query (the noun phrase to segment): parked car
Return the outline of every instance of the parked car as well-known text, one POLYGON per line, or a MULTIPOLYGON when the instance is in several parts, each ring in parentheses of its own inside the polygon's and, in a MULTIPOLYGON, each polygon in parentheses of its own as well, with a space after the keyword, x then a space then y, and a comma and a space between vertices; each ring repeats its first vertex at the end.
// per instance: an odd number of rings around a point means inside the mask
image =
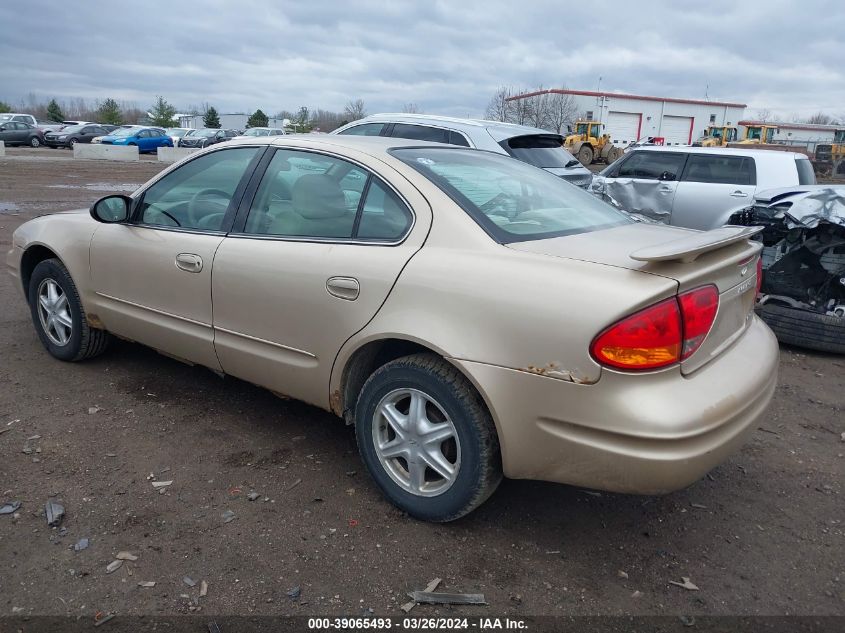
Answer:
POLYGON ((249 128, 234 138, 239 139, 269 136, 278 136, 285 135, 284 130, 279 128, 259 127, 249 128))
POLYGON ((13 121, 26 123, 35 127, 37 127, 38 123, 35 117, 29 114, 15 113, 2 113, 0 116, 0 123, 3 123, 13 121))
POLYGON ((168 128, 165 130, 167 135, 171 138, 174 147, 178 146, 179 139, 180 139, 193 130, 189 128, 183 128, 175 127, 173 128, 168 128))
POLYGON ((79 125, 70 125, 63 128, 57 132, 50 132, 45 135, 45 144, 52 148, 57 148, 62 147, 71 148, 77 143, 89 143, 97 136, 103 136, 108 134, 108 130, 97 124, 83 124, 79 125))
POLYGON ((114 334, 331 411, 355 426, 361 456, 374 481, 392 502, 415 517, 435 521, 455 520, 485 501, 504 476, 545 480, 623 492, 660 494, 687 486, 736 451, 755 428, 774 392, 779 355, 774 335, 753 313, 761 245, 747 240, 758 228, 729 226, 705 234, 637 221, 555 176, 500 154, 402 139, 292 135, 226 143, 201 151, 158 175, 131 195, 107 195, 85 210, 41 216, 16 229, 7 261, 29 303, 35 329, 50 355, 73 362, 102 354, 114 334))
POLYGON ((92 144, 97 144, 102 143, 102 140, 113 134, 115 130, 122 129, 138 128, 139 129, 145 127, 145 126, 129 124, 124 124, 119 126, 108 126, 113 128, 108 134, 100 136, 94 137, 91 141, 92 144))
POLYGON ((384 136, 445 143, 506 154, 524 162, 540 167, 582 188, 589 187, 593 174, 563 147, 563 136, 536 128, 500 122, 414 114, 376 114, 357 120, 330 133, 340 135, 384 136))
POLYGON ((0 139, 6 146, 21 145, 28 145, 36 148, 44 144, 44 136, 40 129, 30 124, 17 121, 5 121, 0 124, 0 139))
POLYGON ((140 153, 150 152, 154 152, 160 147, 173 147, 173 141, 163 128, 151 127, 132 127, 117 129, 110 134, 102 138, 100 142, 105 145, 137 146, 140 153))
POLYGON ((622 209, 659 222, 687 228, 706 230, 729 224, 744 223, 742 217, 757 192, 772 188, 816 184, 814 170, 806 155, 783 151, 723 148, 643 146, 631 151, 596 175, 591 186, 592 192, 622 209))
POLYGON ((61 122, 63 127, 82 125, 89 124, 89 123, 96 124, 96 123, 88 121, 76 120, 65 120, 61 122))
POLYGON ((782 342, 830 353, 845 353, 845 185, 817 185, 771 190, 757 193, 749 222, 766 227, 762 232, 764 275, 758 307, 759 314, 782 342))
POLYGON ((178 145, 179 147, 198 148, 202 148, 225 141, 231 140, 238 136, 237 130, 226 129, 228 130, 209 128, 204 128, 195 130, 180 139, 178 145))

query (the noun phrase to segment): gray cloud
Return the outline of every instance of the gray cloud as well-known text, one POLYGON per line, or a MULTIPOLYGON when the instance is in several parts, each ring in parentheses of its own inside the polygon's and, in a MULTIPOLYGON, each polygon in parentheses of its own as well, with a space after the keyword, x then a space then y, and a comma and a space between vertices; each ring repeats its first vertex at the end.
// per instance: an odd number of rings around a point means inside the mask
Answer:
POLYGON ((210 102, 221 111, 292 110, 302 105, 340 111, 349 99, 362 98, 370 112, 396 110, 411 101, 427 112, 479 116, 496 86, 596 88, 600 77, 603 90, 670 96, 748 102, 750 114, 763 107, 781 116, 808 115, 820 110, 845 117, 845 37, 845 13, 837 2, 814 0, 801 3, 710 0, 707 4, 689 2, 569 3, 551 0, 518 3, 493 1, 378 2, 374 0, 273 2, 269 0, 119 3, 96 0, 61 5, 47 0, 29 0, 23 10, 3 12, 0 26, 0 99, 15 103, 30 93, 45 97, 127 100, 146 108, 159 93, 179 107, 210 102))

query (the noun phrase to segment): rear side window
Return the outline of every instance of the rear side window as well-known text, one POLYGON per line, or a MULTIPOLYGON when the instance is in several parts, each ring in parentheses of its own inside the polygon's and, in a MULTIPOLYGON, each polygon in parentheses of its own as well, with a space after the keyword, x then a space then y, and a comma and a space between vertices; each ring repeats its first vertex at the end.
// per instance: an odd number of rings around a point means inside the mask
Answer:
POLYGON ((634 178, 656 180, 678 180, 686 159, 686 154, 679 152, 669 152, 637 151, 621 164, 615 177, 624 178, 634 178))
POLYGON ((450 143, 450 132, 446 129, 418 125, 395 123, 391 135, 393 137, 416 140, 444 143, 450 143))
POLYGON ((462 133, 454 131, 450 131, 449 136, 449 144, 456 145, 466 147, 470 147, 469 143, 462 133))
POLYGON ((570 153, 563 149, 561 137, 553 135, 526 135, 503 140, 499 144, 508 154, 520 161, 542 168, 560 168, 573 167, 580 164, 570 153))
POLYGON ((799 179, 799 185, 816 185, 816 177, 811 163, 809 160, 801 159, 796 159, 795 161, 799 179))
POLYGON ((383 123, 368 123, 349 128, 338 133, 342 135, 379 136, 386 125, 383 123))
POLYGON ((687 161, 682 180, 689 182, 743 185, 756 185, 756 170, 754 160, 748 157, 713 155, 691 154, 687 161))

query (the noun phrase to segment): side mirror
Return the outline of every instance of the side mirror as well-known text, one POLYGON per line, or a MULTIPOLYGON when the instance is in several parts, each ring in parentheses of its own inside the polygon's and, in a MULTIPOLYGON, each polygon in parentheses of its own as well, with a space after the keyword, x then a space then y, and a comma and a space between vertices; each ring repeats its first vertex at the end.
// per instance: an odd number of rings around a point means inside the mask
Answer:
POLYGON ((98 199, 90 208, 90 216, 99 222, 106 223, 119 223, 127 221, 129 218, 132 201, 130 197, 123 195, 111 195, 98 199))

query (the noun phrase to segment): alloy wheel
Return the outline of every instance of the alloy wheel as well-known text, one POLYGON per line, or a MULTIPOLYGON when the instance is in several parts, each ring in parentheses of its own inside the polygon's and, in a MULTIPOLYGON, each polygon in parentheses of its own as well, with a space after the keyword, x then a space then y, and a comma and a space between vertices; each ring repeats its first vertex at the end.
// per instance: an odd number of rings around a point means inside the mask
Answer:
POLYGON ((416 389, 404 388, 392 391, 383 397, 376 408, 372 428, 375 451, 382 466, 394 482, 407 492, 419 496, 430 497, 442 494, 452 486, 458 477, 461 460, 461 448, 456 428, 445 410, 430 396, 416 389))
POLYGON ((38 313, 42 328, 51 342, 58 346, 65 346, 70 341, 73 331, 73 323, 66 294, 56 281, 50 278, 46 278, 40 284, 38 290, 38 313))

